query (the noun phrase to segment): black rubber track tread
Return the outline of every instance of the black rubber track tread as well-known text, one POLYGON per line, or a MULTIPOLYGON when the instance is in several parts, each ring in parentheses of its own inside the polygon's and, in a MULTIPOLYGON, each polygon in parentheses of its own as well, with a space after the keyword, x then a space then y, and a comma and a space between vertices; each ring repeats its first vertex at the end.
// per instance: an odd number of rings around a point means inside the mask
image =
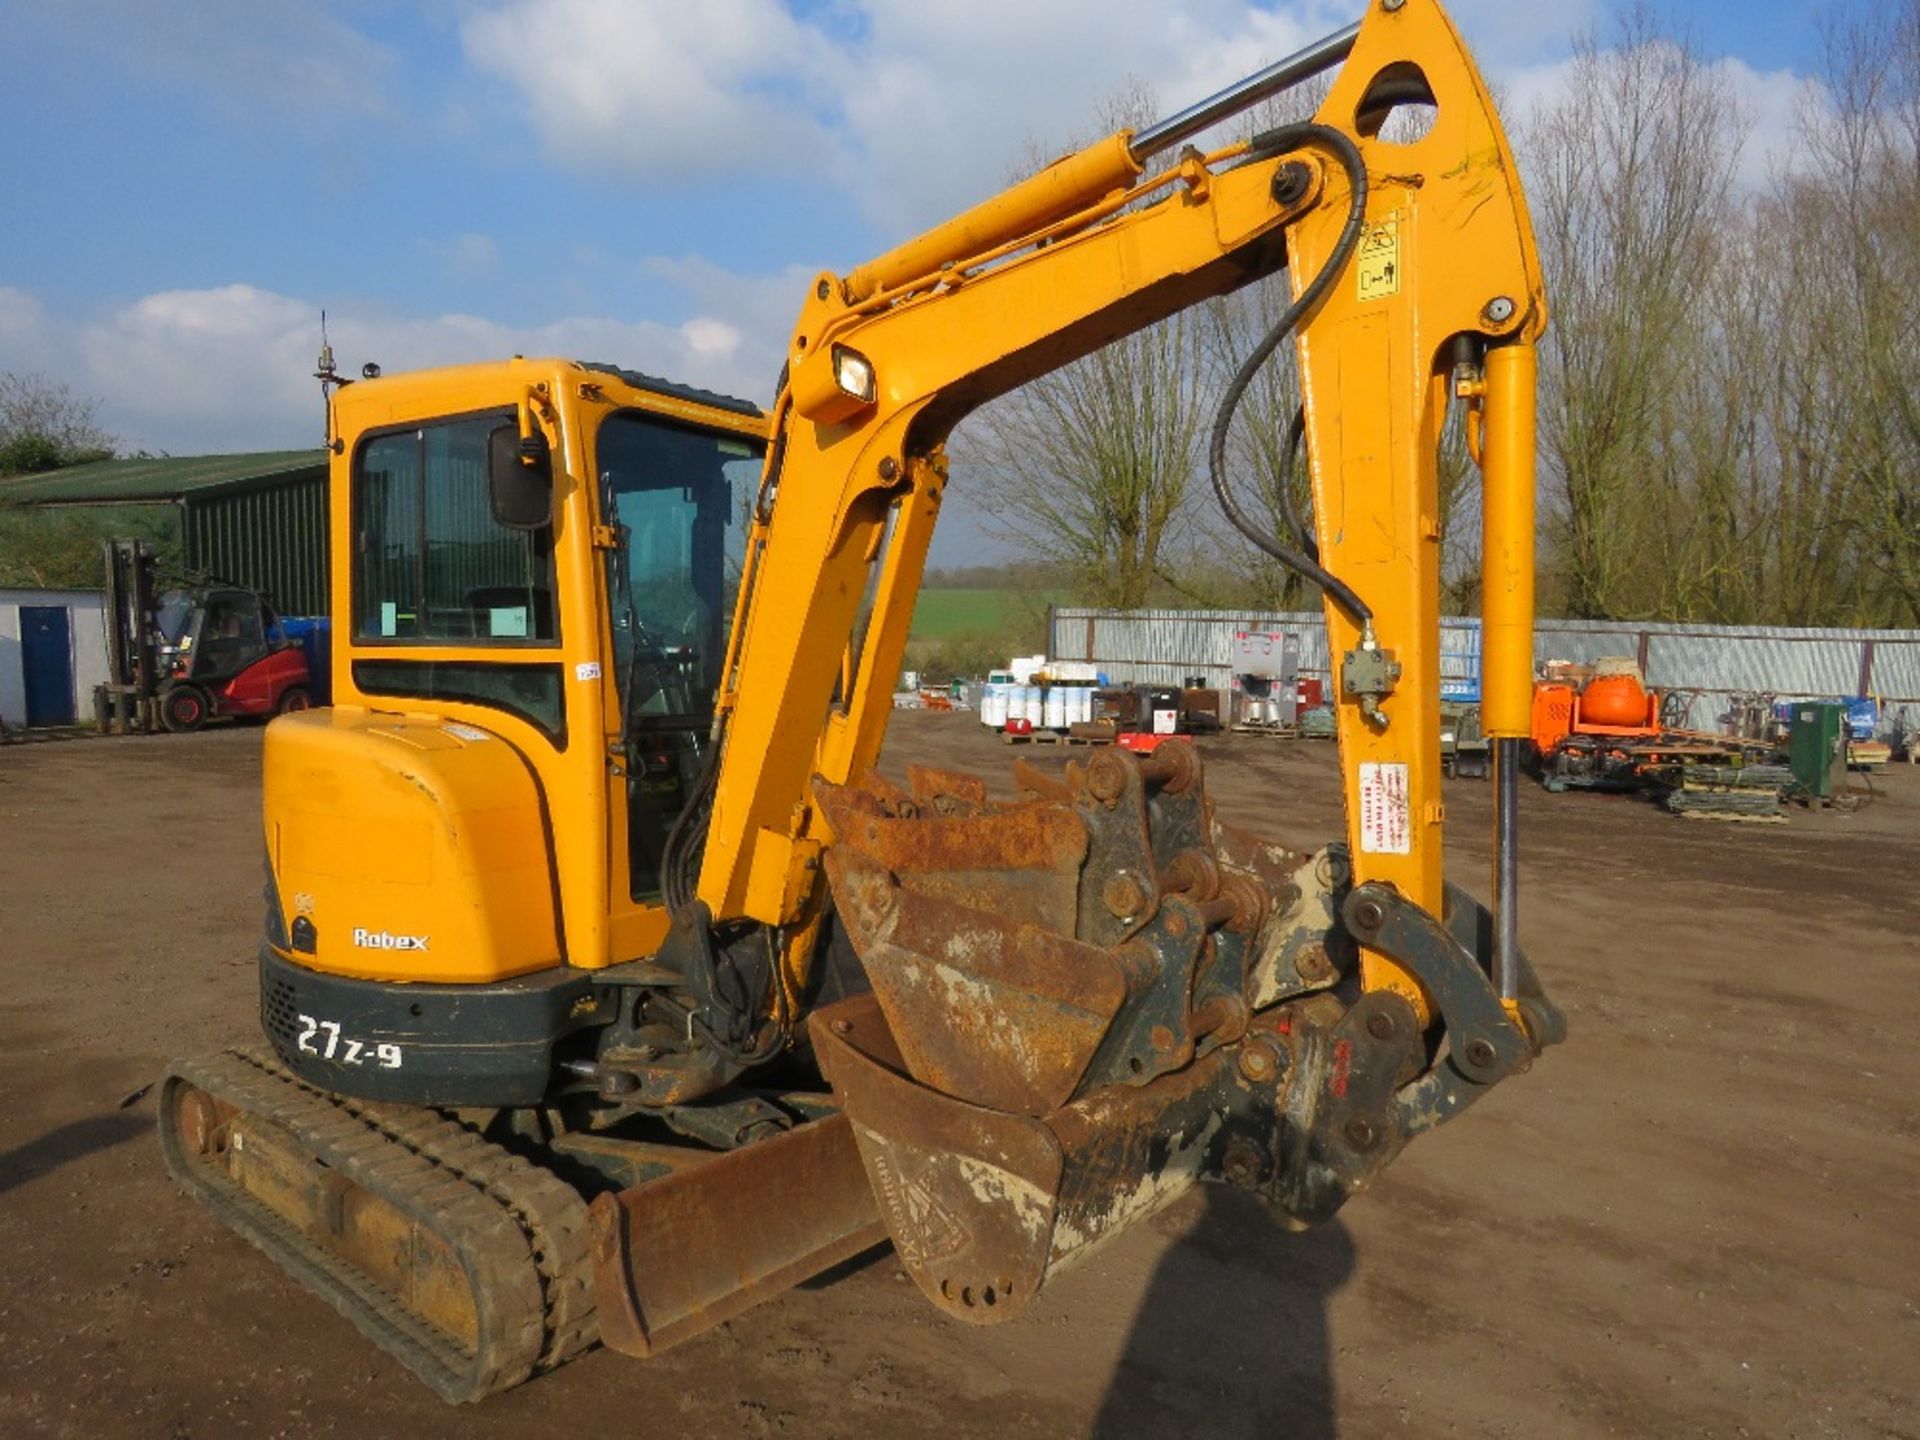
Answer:
POLYGON ((311 1289, 450 1402, 473 1401, 506 1389, 570 1359, 597 1340, 586 1205, 577 1192, 556 1177, 480 1138, 456 1121, 432 1110, 363 1104, 316 1089, 289 1073, 265 1050, 239 1049, 176 1062, 164 1083, 160 1106, 162 1143, 172 1175, 240 1234, 311 1289), (176 1091, 187 1084, 290 1132, 304 1151, 418 1220, 454 1245, 468 1271, 479 1321, 479 1344, 471 1349, 408 1312, 400 1302, 349 1263, 321 1251, 266 1207, 186 1155, 173 1125, 176 1091))
POLYGON ((526 1238, 541 1281, 545 1336, 536 1374, 563 1364, 598 1342, 597 1316, 590 1250, 591 1237, 588 1208, 578 1192, 550 1172, 483 1139, 471 1130, 435 1111, 406 1107, 357 1103, 340 1096, 326 1098, 475 1184, 510 1211, 526 1238))

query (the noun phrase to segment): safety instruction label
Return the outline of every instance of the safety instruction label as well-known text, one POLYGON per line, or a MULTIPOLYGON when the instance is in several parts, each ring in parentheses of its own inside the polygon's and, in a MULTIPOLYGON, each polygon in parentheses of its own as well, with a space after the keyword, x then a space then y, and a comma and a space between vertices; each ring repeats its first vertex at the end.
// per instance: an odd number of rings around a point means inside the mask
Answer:
POLYGON ((1400 288, 1400 242, 1398 230, 1398 212, 1394 211, 1367 225, 1361 234, 1356 257, 1358 299, 1362 302, 1381 300, 1397 294, 1400 288))
POLYGON ((1411 833, 1408 768, 1404 763, 1361 762, 1359 768, 1360 848, 1366 854, 1410 854, 1411 833))

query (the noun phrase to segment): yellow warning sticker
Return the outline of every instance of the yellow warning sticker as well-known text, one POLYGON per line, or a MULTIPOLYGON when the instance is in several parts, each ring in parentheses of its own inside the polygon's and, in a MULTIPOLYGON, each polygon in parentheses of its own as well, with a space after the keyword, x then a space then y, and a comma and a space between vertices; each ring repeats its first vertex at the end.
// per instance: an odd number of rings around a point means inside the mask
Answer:
POLYGON ((1362 234, 1357 251, 1358 299, 1362 302, 1381 300, 1397 294, 1400 289, 1400 248, 1398 230, 1398 211, 1393 211, 1367 226, 1362 234))

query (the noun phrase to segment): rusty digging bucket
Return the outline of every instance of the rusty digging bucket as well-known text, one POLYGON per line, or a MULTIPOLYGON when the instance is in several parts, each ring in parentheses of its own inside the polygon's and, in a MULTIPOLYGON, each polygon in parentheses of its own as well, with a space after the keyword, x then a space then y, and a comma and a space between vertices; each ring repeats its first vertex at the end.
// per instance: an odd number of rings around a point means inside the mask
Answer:
POLYGON ((845 788, 816 781, 816 797, 834 835, 827 862, 837 915, 871 982, 872 991, 816 1010, 808 1021, 817 1056, 841 1101, 888 1232, 920 1288, 950 1315, 981 1324, 1015 1315, 1054 1272, 1203 1179, 1254 1189, 1291 1226, 1325 1220, 1419 1132, 1453 1115, 1564 1032, 1523 961, 1520 1007, 1504 1010, 1488 980, 1487 912, 1450 886, 1444 916, 1433 917, 1381 885, 1354 886, 1342 846, 1307 855, 1258 840, 1216 820, 1196 751, 1175 741, 1142 758, 1104 750, 1054 776, 1017 762, 1021 801, 993 804, 976 777, 916 767, 905 792, 874 776, 845 788), (1404 997, 1359 986, 1360 944, 1395 958, 1423 982, 1435 1021, 1424 1030, 1404 997))

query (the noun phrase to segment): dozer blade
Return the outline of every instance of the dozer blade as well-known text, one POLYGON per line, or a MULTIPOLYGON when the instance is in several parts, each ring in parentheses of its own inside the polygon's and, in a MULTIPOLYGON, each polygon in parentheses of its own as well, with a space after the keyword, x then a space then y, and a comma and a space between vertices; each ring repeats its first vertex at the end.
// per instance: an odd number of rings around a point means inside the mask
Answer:
POLYGON ((595 1342, 596 1326, 586 1205, 570 1186, 432 1110, 360 1104, 307 1087, 263 1051, 236 1050, 176 1062, 161 1085, 159 1132, 171 1175, 226 1222, 451 1402, 475 1401, 563 1363, 595 1342))
POLYGON ((1377 885, 1354 886, 1341 848, 1309 856, 1262 842, 1215 821, 1196 752, 1177 741, 1140 760, 1108 750, 1054 778, 1016 769, 1026 800, 996 806, 972 777, 910 771, 911 793, 870 775, 853 787, 816 782, 815 795, 835 837, 826 858, 836 911, 873 987, 808 1017, 815 1052, 842 1105, 891 1237, 919 1287, 948 1314, 976 1323, 1006 1319, 1029 1303, 1052 1274, 1203 1179, 1254 1189, 1292 1227, 1325 1220, 1417 1134, 1451 1117, 1562 1034, 1563 1024, 1520 959, 1521 1001, 1510 1013, 1488 981, 1489 917, 1451 886, 1440 918, 1377 885), (1388 954, 1422 981, 1437 1017, 1428 1031, 1399 994, 1360 988, 1359 945, 1388 954))
POLYGON ((602 1340, 609 1348, 640 1357, 652 1356, 719 1324, 765 1299, 888 1240, 844 1116, 833 1115, 754 1143, 693 1161, 670 1175, 597 1198, 592 1205, 593 1251, 602 1340))

